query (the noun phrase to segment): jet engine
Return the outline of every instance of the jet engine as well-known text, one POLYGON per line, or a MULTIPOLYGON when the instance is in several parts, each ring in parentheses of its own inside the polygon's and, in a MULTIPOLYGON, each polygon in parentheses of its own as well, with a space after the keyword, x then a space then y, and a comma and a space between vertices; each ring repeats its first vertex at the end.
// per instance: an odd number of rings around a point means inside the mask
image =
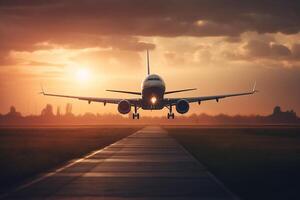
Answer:
POLYGON ((176 106, 176 111, 181 114, 187 113, 189 110, 189 103, 188 101, 184 99, 181 99, 177 101, 176 106))
POLYGON ((125 100, 121 100, 118 104, 118 109, 119 113, 124 114, 126 114, 130 112, 131 110, 131 106, 129 101, 125 100))

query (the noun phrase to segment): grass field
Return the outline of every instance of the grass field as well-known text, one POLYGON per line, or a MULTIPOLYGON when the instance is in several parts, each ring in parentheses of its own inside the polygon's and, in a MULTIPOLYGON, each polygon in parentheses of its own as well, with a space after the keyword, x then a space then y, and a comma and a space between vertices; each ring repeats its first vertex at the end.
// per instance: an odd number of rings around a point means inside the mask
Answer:
POLYGON ((116 127, 102 126, 100 127, 80 127, 58 128, 0 128, 0 193, 5 192, 14 186, 29 178, 54 167, 61 165, 65 162, 72 159, 78 158, 94 150, 101 148, 114 142, 136 131, 139 127, 116 127))
POLYGON ((232 191, 243 199, 300 199, 300 128, 275 127, 237 128, 228 128, 182 127, 166 127, 170 134, 174 137, 232 191))

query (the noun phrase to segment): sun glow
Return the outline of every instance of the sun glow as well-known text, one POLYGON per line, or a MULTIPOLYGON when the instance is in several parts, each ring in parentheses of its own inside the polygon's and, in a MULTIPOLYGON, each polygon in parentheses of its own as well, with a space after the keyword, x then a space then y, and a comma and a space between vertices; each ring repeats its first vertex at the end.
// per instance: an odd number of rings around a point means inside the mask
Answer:
POLYGON ((90 78, 90 71, 86 68, 81 68, 77 70, 76 73, 76 79, 81 82, 85 82, 89 80, 90 78))

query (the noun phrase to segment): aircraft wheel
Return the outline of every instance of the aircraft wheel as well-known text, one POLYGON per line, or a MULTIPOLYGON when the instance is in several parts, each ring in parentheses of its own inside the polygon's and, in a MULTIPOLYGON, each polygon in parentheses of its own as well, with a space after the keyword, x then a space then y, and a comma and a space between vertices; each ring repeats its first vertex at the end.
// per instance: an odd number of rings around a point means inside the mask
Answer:
POLYGON ((135 119, 139 119, 139 113, 133 113, 132 118, 135 119))
POLYGON ((169 118, 174 119, 175 116, 174 113, 168 113, 167 116, 168 119, 171 119, 169 118))

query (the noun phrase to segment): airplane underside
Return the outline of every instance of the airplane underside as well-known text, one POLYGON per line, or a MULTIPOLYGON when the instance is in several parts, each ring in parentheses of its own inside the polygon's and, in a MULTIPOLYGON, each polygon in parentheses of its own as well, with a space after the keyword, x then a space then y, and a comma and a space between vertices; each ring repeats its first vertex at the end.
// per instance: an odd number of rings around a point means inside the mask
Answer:
POLYGON ((170 119, 174 119, 175 116, 173 112, 172 111, 172 106, 163 100, 162 100, 154 105, 150 104, 152 103, 147 103, 150 101, 145 99, 144 102, 142 99, 141 105, 140 107, 136 106, 135 105, 134 109, 135 107, 134 112, 132 116, 133 119, 139 119, 139 116, 138 109, 149 110, 163 110, 161 109, 165 108, 169 109, 169 113, 167 114, 167 118, 170 119))
POLYGON ((161 110, 166 107, 168 110, 169 108, 169 113, 168 111, 167 118, 169 119, 173 119, 175 118, 175 114, 172 111, 172 107, 174 107, 170 105, 166 106, 168 105, 164 106, 162 103, 158 108, 158 106, 154 107, 149 106, 145 107, 139 107, 135 106, 134 109, 134 113, 132 114, 132 118, 135 119, 139 119, 139 116, 138 109, 142 108, 144 110, 161 110))
POLYGON ((155 105, 153 105, 146 103, 148 104, 144 103, 144 105, 142 102, 141 108, 144 110, 160 110, 164 108, 165 107, 163 103, 159 103, 155 105))

